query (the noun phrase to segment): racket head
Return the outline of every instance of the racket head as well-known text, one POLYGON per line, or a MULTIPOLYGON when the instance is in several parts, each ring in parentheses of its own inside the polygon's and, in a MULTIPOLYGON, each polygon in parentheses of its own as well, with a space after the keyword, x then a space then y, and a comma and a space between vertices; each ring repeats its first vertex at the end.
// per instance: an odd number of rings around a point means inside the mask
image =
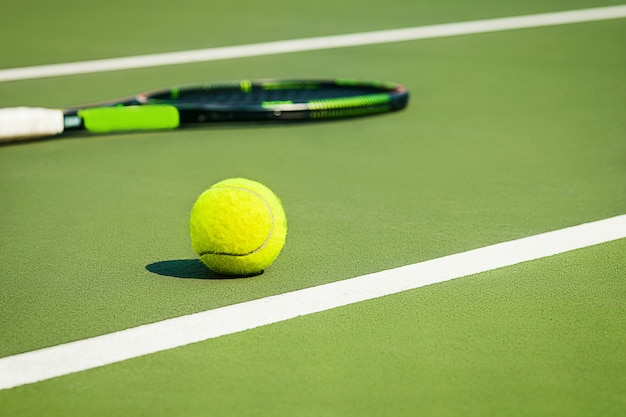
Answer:
POLYGON ((142 105, 173 105, 179 110, 181 125, 198 123, 240 121, 297 121, 347 118, 377 114, 400 110, 408 105, 409 93, 403 85, 390 82, 364 81, 345 79, 323 80, 316 79, 306 80, 281 80, 270 79, 257 81, 245 80, 181 87, 140 94, 135 99, 136 103, 142 105))

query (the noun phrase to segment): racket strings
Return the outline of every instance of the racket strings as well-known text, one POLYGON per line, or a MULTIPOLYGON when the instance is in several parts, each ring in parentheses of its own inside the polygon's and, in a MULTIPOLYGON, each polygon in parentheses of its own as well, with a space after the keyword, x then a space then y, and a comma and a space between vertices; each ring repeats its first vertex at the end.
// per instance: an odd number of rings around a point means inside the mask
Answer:
POLYGON ((149 98, 149 102, 196 103, 210 103, 214 104, 225 103, 229 105, 256 105, 268 102, 278 102, 307 103, 311 101, 339 99, 358 97, 376 96, 387 93, 383 90, 369 87, 352 87, 348 88, 337 86, 315 89, 278 89, 266 90, 257 87, 247 91, 232 88, 224 89, 191 89, 178 91, 175 97, 171 97, 169 93, 155 95, 149 98))

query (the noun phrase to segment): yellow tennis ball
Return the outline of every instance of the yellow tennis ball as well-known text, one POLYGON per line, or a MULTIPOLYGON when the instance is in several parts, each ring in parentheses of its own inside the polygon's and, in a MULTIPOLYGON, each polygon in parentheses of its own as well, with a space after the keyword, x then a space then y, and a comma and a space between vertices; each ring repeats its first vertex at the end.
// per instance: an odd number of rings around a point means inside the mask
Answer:
POLYGON ((214 271, 225 275, 248 276, 260 273, 274 262, 284 246, 287 232, 286 217, 280 200, 269 188, 257 182, 241 178, 235 178, 222 181, 214 185, 200 195, 192 208, 190 220, 190 235, 193 248, 204 264, 214 271))

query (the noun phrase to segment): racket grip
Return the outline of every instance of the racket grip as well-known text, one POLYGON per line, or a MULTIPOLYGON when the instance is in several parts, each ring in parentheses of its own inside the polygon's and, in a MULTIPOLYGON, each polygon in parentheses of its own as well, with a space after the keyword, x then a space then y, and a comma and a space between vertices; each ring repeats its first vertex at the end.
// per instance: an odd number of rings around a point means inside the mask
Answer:
POLYGON ((0 143, 7 142, 13 142, 42 137, 53 136, 62 133, 64 129, 64 116, 62 111, 53 109, 26 107, 17 107, 0 109, 0 143))

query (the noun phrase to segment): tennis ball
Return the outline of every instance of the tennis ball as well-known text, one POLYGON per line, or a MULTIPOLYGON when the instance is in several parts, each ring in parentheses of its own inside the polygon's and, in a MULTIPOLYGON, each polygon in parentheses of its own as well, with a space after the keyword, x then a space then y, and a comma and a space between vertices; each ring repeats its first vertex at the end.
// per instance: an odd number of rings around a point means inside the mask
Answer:
POLYGON ((257 182, 241 178, 234 178, 218 182, 200 195, 192 208, 190 220, 190 235, 193 248, 204 264, 212 270, 223 275, 250 276, 258 274, 273 263, 283 248, 286 238, 287 230, 286 217, 280 200, 269 188, 257 182))

